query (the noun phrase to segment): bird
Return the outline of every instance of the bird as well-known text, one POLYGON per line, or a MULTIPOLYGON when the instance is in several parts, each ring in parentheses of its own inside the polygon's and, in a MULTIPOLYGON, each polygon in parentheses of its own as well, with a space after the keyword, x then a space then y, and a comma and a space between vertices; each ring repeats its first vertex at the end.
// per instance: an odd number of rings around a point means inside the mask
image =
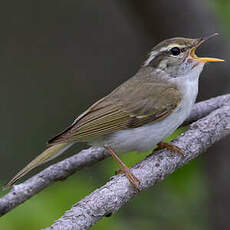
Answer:
POLYGON ((99 146, 104 147, 113 158, 120 164, 121 168, 120 173, 124 173, 127 178, 135 189, 139 191, 140 181, 120 159, 118 154, 132 152, 143 152, 150 151, 156 144, 159 149, 165 148, 183 155, 182 150, 176 146, 168 143, 164 143, 163 140, 175 131, 184 121, 189 115, 195 102, 198 92, 198 83, 200 74, 205 64, 209 62, 219 62, 224 61, 223 59, 207 57, 198 57, 195 52, 198 47, 204 42, 217 34, 216 33, 209 36, 197 38, 192 38, 176 37, 165 40, 156 45, 150 52, 143 64, 139 69, 136 74, 116 88, 109 94, 96 102, 74 120, 72 124, 64 130, 48 141, 47 148, 24 168, 17 173, 3 188, 8 188, 30 171, 36 167, 58 156, 74 144, 80 142, 85 142, 92 146, 99 146))

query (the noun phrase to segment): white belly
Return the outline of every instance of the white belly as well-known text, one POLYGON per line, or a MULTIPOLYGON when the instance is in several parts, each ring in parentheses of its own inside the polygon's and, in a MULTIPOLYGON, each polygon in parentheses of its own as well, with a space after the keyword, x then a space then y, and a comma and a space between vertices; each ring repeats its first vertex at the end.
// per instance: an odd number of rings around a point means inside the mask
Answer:
MULTIPOLYGON (((112 147, 116 152, 121 153, 135 151, 139 152, 148 151, 152 149, 156 144, 164 139, 174 132, 183 122, 187 118, 191 111, 193 105, 196 99, 198 91, 198 79, 199 73, 198 76, 186 76, 180 85, 181 85, 180 89, 182 96, 182 101, 174 111, 167 117, 161 121, 157 121, 151 124, 149 124, 136 128, 118 131, 112 134, 108 135, 103 138, 94 141, 89 144, 96 146, 101 146, 108 145, 112 147)), ((175 77, 174 81, 183 79, 176 79, 175 77)))

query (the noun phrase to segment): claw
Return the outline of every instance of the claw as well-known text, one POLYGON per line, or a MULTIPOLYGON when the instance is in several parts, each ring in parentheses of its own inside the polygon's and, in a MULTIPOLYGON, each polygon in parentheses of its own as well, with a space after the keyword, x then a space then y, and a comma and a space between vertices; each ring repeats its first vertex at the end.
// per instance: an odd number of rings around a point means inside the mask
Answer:
POLYGON ((105 148, 111 155, 120 165, 121 167, 122 168, 118 170, 114 173, 117 175, 118 174, 124 173, 126 177, 133 186, 138 192, 140 191, 139 184, 140 184, 140 180, 136 177, 133 174, 130 170, 121 160, 113 150, 112 148, 108 146, 104 146, 105 148))
POLYGON ((168 150, 178 154, 182 156, 183 158, 184 156, 183 151, 178 147, 172 144, 167 143, 163 142, 159 142, 157 145, 157 148, 153 150, 155 151, 152 152, 157 151, 162 149, 166 149, 164 148, 168 149, 168 150))

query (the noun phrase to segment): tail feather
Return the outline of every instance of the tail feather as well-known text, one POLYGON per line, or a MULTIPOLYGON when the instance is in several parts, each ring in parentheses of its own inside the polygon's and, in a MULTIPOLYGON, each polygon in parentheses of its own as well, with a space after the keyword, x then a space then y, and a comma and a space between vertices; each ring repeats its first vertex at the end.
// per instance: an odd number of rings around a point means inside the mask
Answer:
POLYGON ((42 164, 51 160, 55 158, 61 154, 71 146, 74 144, 72 143, 59 143, 61 144, 56 144, 48 148, 33 160, 24 168, 17 173, 7 184, 3 186, 3 189, 5 189, 9 188, 17 181, 33 169, 42 164))

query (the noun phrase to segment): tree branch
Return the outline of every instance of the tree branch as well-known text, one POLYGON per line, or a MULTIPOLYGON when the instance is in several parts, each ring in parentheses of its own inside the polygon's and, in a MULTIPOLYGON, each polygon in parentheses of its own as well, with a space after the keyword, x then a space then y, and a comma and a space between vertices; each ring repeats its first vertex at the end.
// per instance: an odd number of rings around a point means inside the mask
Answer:
POLYGON ((31 178, 20 184, 13 186, 9 193, 0 199, 0 216, 5 214, 25 201, 41 191, 48 186, 56 181, 63 180, 77 171, 85 167, 95 164, 95 163, 104 159, 110 155, 103 148, 95 147, 90 148, 82 151, 62 161, 52 165, 42 171, 31 178))
MULTIPOLYGON (((173 141, 173 143, 183 150, 185 156, 184 158, 177 154, 172 155, 168 150, 162 150, 150 155, 145 159, 131 168, 132 173, 141 181, 140 189, 143 190, 163 180, 166 176, 207 150, 207 148, 226 136, 230 134, 230 106, 224 106, 216 110, 206 117, 199 120, 191 125, 188 131, 173 141)), ((45 230, 49 230, 53 229, 58 230, 69 230, 67 229, 78 230, 87 229, 93 225, 103 217, 119 210, 120 208, 137 194, 132 186, 124 175, 117 175, 104 185, 77 203, 50 227, 45 230)))
POLYGON ((206 116, 213 111, 221 107, 226 105, 230 105, 230 94, 226 94, 221 96, 216 97, 203 101, 196 103, 193 107, 192 111, 190 115, 183 124, 183 125, 187 125, 197 120, 206 116))
MULTIPOLYGON (((59 180, 62 180, 71 175, 78 170, 82 169, 84 167, 92 165, 99 161, 104 159, 109 156, 103 148, 95 148, 94 147, 84 150, 77 154, 53 165, 52 165, 26 181, 23 183, 13 186, 10 192, 0 199, 0 216, 5 214, 45 188, 51 184, 59 180)), ((230 105, 230 94, 220 96, 212 99, 195 104, 194 108, 190 116, 186 121, 185 125, 186 124, 205 116, 216 109, 221 107, 225 105, 230 105)))

